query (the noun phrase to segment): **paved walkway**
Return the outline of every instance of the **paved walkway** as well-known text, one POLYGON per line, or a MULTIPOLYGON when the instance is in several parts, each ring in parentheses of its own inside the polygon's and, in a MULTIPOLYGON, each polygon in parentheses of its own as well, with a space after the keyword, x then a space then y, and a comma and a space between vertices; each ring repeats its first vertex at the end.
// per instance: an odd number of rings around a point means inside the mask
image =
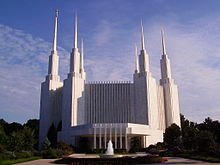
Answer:
POLYGON ((164 164, 171 165, 220 165, 220 163, 210 163, 202 161, 195 160, 182 158, 173 157, 169 157, 167 162, 163 163, 153 164, 156 165, 166 165, 164 164))
MULTIPOLYGON (((57 165, 54 163, 53 162, 58 159, 37 159, 39 160, 28 161, 30 162, 19 163, 15 165, 57 165)), ((60 163, 59 165, 61 165, 60 163)))
MULTIPOLYGON (((194 160, 182 158, 178 158, 170 157, 168 158, 168 162, 156 164, 151 164, 154 165, 162 165, 166 164, 171 165, 220 165, 220 163, 209 163, 201 161, 194 160)), ((38 159, 40 160, 36 160, 28 162, 17 164, 18 165, 56 165, 53 162, 57 159, 38 159)), ((59 165, 61 165, 60 163, 59 165)))

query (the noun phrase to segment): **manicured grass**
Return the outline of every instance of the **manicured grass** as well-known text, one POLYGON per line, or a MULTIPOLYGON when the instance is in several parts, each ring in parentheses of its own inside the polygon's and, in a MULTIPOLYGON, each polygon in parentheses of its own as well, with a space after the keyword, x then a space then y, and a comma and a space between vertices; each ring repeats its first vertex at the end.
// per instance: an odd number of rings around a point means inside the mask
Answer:
POLYGON ((42 159, 42 157, 38 156, 33 156, 35 157, 25 158, 18 159, 12 160, 0 160, 0 165, 11 165, 12 164, 25 162, 39 159, 42 159))

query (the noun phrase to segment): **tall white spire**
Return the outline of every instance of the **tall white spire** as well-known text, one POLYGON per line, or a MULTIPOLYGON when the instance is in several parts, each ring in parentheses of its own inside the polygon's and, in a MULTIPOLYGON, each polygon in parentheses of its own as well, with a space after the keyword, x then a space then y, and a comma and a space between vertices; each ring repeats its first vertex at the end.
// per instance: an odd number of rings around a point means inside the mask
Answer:
POLYGON ((162 45, 163 55, 166 55, 166 47, 165 42, 164 33, 163 29, 161 29, 161 33, 162 45))
POLYGON ((140 55, 138 57, 139 60, 138 61, 139 69, 138 67, 139 71, 139 72, 143 73, 147 71, 149 71, 149 58, 145 48, 145 44, 144 33, 144 29, 142 21, 141 22, 141 48, 140 55))
POLYGON ((53 44, 51 54, 49 57, 48 74, 47 79, 52 80, 60 81, 59 80, 58 72, 59 58, 57 54, 57 39, 58 23, 58 9, 55 10, 54 28, 53 44))
POLYGON ((55 18, 54 29, 54 33, 53 46, 53 51, 55 52, 57 49, 57 32, 58 18, 58 9, 56 9, 55 12, 55 18))
POLYGON ((145 44, 144 33, 144 29, 143 24, 141 19, 141 46, 142 50, 145 50, 145 44))
POLYGON ((165 41, 164 32, 162 28, 161 30, 162 49, 162 56, 160 60, 161 70, 161 75, 160 84, 163 88, 163 92, 164 108, 165 122, 165 126, 166 128, 170 126, 170 125, 174 123, 181 127, 180 120, 179 100, 178 95, 178 89, 176 84, 175 86, 174 80, 171 75, 171 68, 170 61, 166 52, 166 48, 165 41))
POLYGON ((138 54, 137 45, 135 43, 135 60, 136 58, 135 67, 135 73, 139 73, 139 61, 138 54))
POLYGON ((78 26, 77 13, 75 15, 75 25, 74 38, 74 48, 77 48, 77 43, 78 35, 77 37, 78 33, 77 35, 78 31, 78 26))
POLYGON ((74 44, 71 55, 70 62, 70 73, 79 73, 80 71, 80 53, 79 53, 77 44, 78 42, 78 21, 77 14, 75 14, 75 21, 74 36, 74 44))
POLYGON ((163 83, 168 81, 165 79, 170 79, 170 80, 172 79, 171 74, 170 60, 169 59, 166 52, 164 33, 163 29, 161 29, 161 33, 162 47, 162 57, 160 61, 162 62, 160 62, 161 64, 161 82, 163 83))
POLYGON ((81 39, 81 50, 80 63, 80 72, 82 73, 84 70, 84 60, 83 62, 84 58, 84 52, 83 43, 83 39, 81 39))

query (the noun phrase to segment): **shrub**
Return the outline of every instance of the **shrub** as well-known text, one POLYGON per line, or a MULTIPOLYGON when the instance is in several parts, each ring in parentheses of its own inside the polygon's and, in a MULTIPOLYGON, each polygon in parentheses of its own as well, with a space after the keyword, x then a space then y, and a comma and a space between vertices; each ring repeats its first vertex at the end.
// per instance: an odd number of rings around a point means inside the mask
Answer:
POLYGON ((62 142, 58 142, 57 145, 57 149, 65 151, 69 151, 73 152, 74 151, 73 147, 72 147, 65 143, 61 141, 62 142))
POLYGON ((141 138, 137 136, 138 137, 132 137, 131 140, 131 147, 130 152, 134 153, 135 152, 139 152, 141 148, 141 138))
POLYGON ((0 160, 3 160, 10 159, 6 154, 2 153, 0 153, 0 160))
POLYGON ((107 149, 93 149, 91 153, 93 153, 97 154, 95 153, 100 154, 98 153, 104 154, 106 150, 107 149))
POLYGON ((0 144, 0 153, 1 153, 5 150, 3 146, 3 145, 0 144))
POLYGON ((33 151, 33 156, 42 156, 42 152, 40 151, 35 151, 37 150, 33 151))
POLYGON ((42 151, 41 154, 44 159, 46 158, 47 159, 60 158, 65 155, 70 154, 70 153, 71 152, 57 149, 50 149, 48 150, 42 151))
POLYGON ((60 158, 64 156, 65 155, 71 154, 70 153, 70 151, 60 150, 55 150, 56 153, 58 158, 60 158))
POLYGON ((45 158, 48 159, 58 158, 58 156, 56 152, 54 150, 50 149, 48 150, 46 150, 42 152, 42 156, 45 160, 45 158))
POLYGON ((30 152, 28 151, 23 151, 21 152, 15 152, 15 155, 17 159, 24 158, 28 158, 34 155, 30 152))
POLYGON ((46 137, 46 138, 43 143, 43 149, 48 150, 50 148, 51 144, 50 140, 46 137))
POLYGON ((4 157, 8 159, 15 159, 16 158, 16 154, 15 156, 14 152, 8 151, 4 151, 6 152, 3 152, 4 157))
POLYGON ((115 149, 114 152, 118 154, 124 154, 128 153, 126 149, 115 149))

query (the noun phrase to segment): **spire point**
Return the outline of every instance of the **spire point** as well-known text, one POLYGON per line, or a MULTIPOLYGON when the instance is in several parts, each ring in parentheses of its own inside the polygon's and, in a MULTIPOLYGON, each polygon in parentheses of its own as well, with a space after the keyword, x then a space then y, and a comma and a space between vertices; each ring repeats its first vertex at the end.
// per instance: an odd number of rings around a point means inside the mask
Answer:
POLYGON ((161 28, 161 32, 162 44, 163 55, 167 55, 166 52, 166 47, 165 43, 164 32, 163 28, 161 28))
POLYGON ((135 55, 138 55, 137 46, 137 44, 134 44, 135 50, 135 55))
POLYGON ((143 24, 141 19, 141 46, 142 50, 145 50, 145 46, 144 33, 144 29, 143 24))
POLYGON ((54 33, 53 46, 53 51, 55 52, 57 49, 57 31, 58 17, 58 11, 59 13, 58 9, 55 9, 55 16, 54 29, 54 33))
POLYGON ((74 38, 74 48, 77 48, 77 40, 78 36, 77 38, 78 24, 78 19, 76 11, 75 14, 75 25, 74 38))
POLYGON ((58 17, 59 10, 57 9, 55 9, 55 16, 58 17))

